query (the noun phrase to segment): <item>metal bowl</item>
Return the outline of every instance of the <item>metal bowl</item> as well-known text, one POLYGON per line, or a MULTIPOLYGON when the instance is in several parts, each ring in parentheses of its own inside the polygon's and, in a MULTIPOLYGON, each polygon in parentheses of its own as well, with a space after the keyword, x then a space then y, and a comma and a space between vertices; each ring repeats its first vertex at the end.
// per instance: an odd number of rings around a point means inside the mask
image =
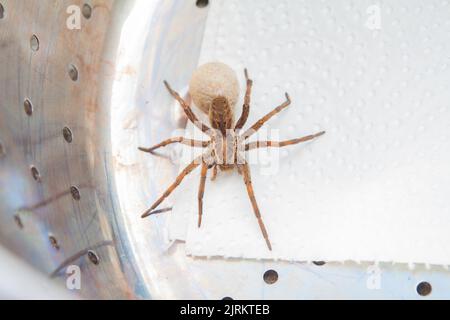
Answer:
POLYGON ((41 270, 65 283, 67 266, 79 266, 81 271, 81 289, 75 293, 87 298, 170 298, 194 296, 196 290, 185 277, 186 261, 180 252, 161 258, 162 239, 156 226, 139 218, 141 211, 155 195, 161 182, 172 178, 175 168, 169 161, 140 155, 137 150, 138 142, 143 144, 156 141, 181 124, 175 114, 172 101, 163 89, 162 82, 167 77, 177 88, 187 83, 197 63, 208 9, 197 7, 193 1, 140 1, 136 0, 66 1, 31 2, 24 0, 2 0, 0 26, 0 91, 0 235, 2 243, 41 270), (180 282, 186 283, 186 290, 180 290, 180 282))
POLYGON ((108 299, 193 299, 197 298, 220 299, 226 297, 241 299, 278 298, 417 298, 416 287, 424 278, 435 283, 436 297, 445 296, 445 287, 449 280, 444 271, 430 271, 418 268, 413 271, 401 266, 383 266, 383 287, 370 289, 371 280, 377 280, 379 269, 367 265, 345 264, 307 264, 279 262, 189 258, 185 255, 183 242, 167 247, 163 230, 167 214, 143 221, 139 216, 175 175, 177 167, 166 158, 154 157, 138 152, 137 147, 151 145, 169 136, 173 130, 184 127, 185 121, 161 83, 165 78, 178 90, 185 90, 190 77, 198 62, 208 10, 193 0, 86 0, 35 1, 19 0, 0 0, 0 242, 79 297, 108 299), (74 275, 80 277, 80 288, 74 288, 69 285, 74 275))

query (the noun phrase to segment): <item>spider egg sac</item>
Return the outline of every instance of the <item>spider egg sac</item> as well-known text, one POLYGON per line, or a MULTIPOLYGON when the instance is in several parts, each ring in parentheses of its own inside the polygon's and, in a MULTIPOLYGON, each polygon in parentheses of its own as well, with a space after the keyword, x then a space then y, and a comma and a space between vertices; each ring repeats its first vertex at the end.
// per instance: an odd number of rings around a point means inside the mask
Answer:
POLYGON ((214 98, 221 96, 226 97, 231 107, 234 108, 239 98, 239 83, 235 71, 225 64, 218 62, 212 62, 200 66, 193 74, 189 87, 189 92, 196 106, 202 111, 207 114, 209 113, 209 108, 214 98))

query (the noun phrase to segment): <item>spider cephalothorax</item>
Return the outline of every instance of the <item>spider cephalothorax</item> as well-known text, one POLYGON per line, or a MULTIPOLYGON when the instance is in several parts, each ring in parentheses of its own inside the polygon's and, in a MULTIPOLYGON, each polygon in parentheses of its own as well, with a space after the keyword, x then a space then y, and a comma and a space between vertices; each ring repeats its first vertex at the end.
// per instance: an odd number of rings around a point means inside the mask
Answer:
MULTIPOLYGON (((178 93, 171 88, 167 82, 164 82, 169 92, 181 105, 189 120, 209 137, 209 141, 201 141, 178 137, 169 139, 151 148, 138 148, 142 151, 151 153, 157 149, 173 143, 180 143, 194 147, 204 148, 205 152, 199 157, 193 160, 178 176, 175 181, 157 201, 142 215, 143 218, 164 211, 162 210, 154 211, 173 191, 188 174, 201 165, 201 173, 198 197, 198 227, 202 225, 203 205, 203 197, 205 188, 207 171, 213 169, 212 181, 216 178, 218 168, 222 171, 230 170, 236 168, 243 177, 252 206, 260 228, 268 248, 272 250, 268 234, 262 219, 254 193, 249 166, 245 159, 245 152, 255 149, 271 147, 282 147, 312 140, 324 134, 324 131, 300 138, 284 141, 259 141, 247 143, 247 139, 261 128, 268 120, 291 104, 290 96, 286 92, 286 101, 258 121, 248 129, 241 132, 248 118, 250 106, 250 99, 253 82, 249 79, 247 70, 245 70, 247 88, 241 115, 238 121, 234 123, 233 103, 224 95, 218 95, 211 98, 209 103, 201 105, 202 111, 208 111, 210 126, 200 122, 188 104, 182 99, 178 93)), ((202 66, 201 68, 210 68, 227 73, 230 69, 225 65, 217 63, 202 66)), ((213 76, 221 76, 216 72, 213 76)))

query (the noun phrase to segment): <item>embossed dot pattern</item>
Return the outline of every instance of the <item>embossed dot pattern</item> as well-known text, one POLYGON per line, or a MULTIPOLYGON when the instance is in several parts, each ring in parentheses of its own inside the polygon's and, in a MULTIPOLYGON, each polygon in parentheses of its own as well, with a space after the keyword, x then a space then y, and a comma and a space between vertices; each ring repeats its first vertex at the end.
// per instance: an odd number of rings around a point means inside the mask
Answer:
POLYGON ((256 197, 273 246, 273 253, 267 250, 245 190, 242 177, 235 173, 219 173, 217 180, 206 184, 202 229, 196 227, 199 172, 186 179, 175 194, 175 203, 169 226, 169 238, 187 240, 186 250, 189 255, 279 259, 291 261, 370 261, 421 262, 433 264, 450 264, 450 252, 444 248, 450 241, 450 197, 450 93, 449 42, 445 40, 450 32, 450 2, 441 0, 423 1, 416 0, 382 1, 374 7, 374 1, 288 1, 217 0, 211 3, 200 63, 216 60, 227 63, 237 71, 244 91, 243 68, 247 67, 254 83, 248 127, 283 101, 285 91, 289 92, 293 101, 291 106, 268 122, 265 128, 273 140, 290 139, 325 130, 326 135, 311 143, 253 154, 252 176, 256 197))

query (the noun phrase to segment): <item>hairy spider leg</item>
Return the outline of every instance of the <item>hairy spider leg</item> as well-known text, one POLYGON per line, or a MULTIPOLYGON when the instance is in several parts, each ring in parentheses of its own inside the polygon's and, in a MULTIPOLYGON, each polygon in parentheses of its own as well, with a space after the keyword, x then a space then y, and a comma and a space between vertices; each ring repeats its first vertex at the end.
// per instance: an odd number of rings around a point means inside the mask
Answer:
POLYGON ((152 147, 148 148, 139 147, 138 149, 143 152, 152 153, 156 150, 162 147, 175 143, 180 143, 188 146, 195 147, 200 147, 205 148, 210 145, 210 141, 201 141, 190 139, 189 139, 182 137, 175 137, 166 140, 152 147))
POLYGON ((291 101, 289 96, 287 92, 285 95, 286 97, 286 101, 277 107, 272 111, 259 120, 242 135, 243 139, 246 139, 255 133, 269 120, 274 116, 280 112, 291 104, 291 101))
POLYGON ((279 147, 283 147, 291 145, 293 145, 306 142, 317 138, 325 134, 327 132, 323 131, 313 135, 309 135, 304 137, 290 140, 282 141, 256 141, 245 145, 245 150, 248 151, 260 148, 279 147))
POLYGON ((183 109, 189 120, 203 132, 209 135, 210 128, 199 120, 192 110, 190 106, 183 100, 179 94, 171 88, 167 81, 163 81, 166 87, 169 92, 179 103, 183 109))
POLYGON ((202 159, 203 155, 199 157, 198 157, 191 162, 188 166, 187 165, 172 184, 164 193, 149 209, 145 211, 141 218, 143 218, 147 217, 153 214, 153 210, 157 208, 179 185, 187 175, 188 175, 196 168, 202 163, 202 159))
POLYGON ((245 124, 247 122, 250 110, 251 95, 253 83, 253 81, 249 78, 247 69, 244 70, 247 85, 246 94, 245 93, 244 104, 242 109, 242 113, 240 117, 235 126, 235 129, 238 130, 242 129, 242 128, 245 124))
POLYGON ((251 179, 251 175, 249 165, 246 163, 242 165, 240 165, 244 176, 244 180, 251 203, 261 231, 264 238, 267 246, 270 251, 272 251, 272 248, 267 231, 261 216, 260 212, 255 196, 253 188, 251 179))
POLYGON ((208 166, 204 161, 202 164, 202 166, 199 189, 198 194, 198 227, 200 228, 202 223, 203 209, 203 199, 205 188, 208 166))

